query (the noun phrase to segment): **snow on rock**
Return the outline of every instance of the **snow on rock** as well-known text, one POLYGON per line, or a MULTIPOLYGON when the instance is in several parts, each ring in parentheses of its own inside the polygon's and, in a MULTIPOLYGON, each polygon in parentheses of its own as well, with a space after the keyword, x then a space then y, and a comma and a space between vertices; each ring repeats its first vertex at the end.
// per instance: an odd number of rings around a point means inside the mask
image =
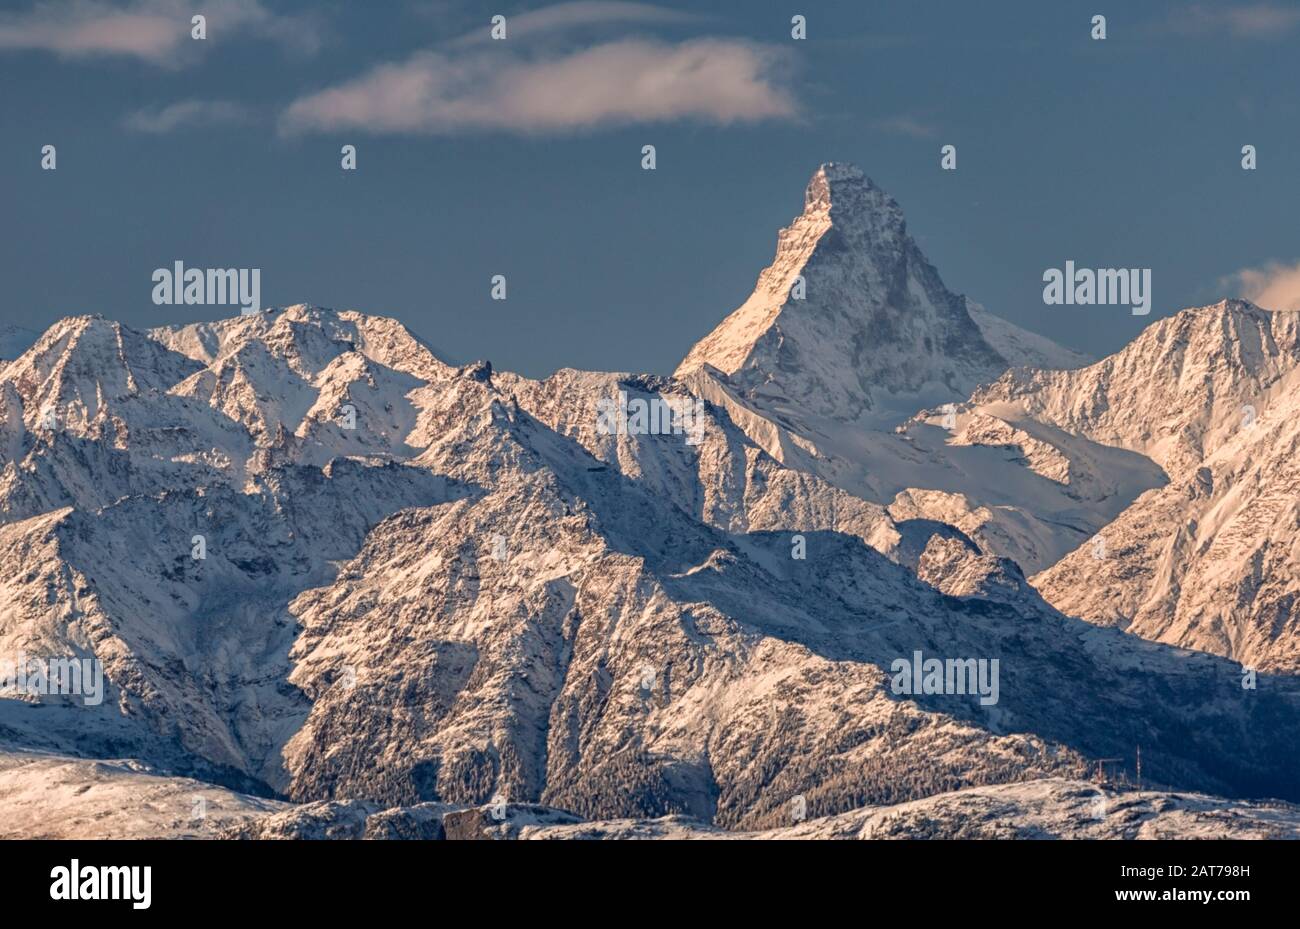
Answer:
POLYGON ((211 838, 240 823, 257 821, 287 807, 284 803, 235 792, 197 780, 167 776, 133 760, 89 760, 49 754, 0 750, 0 838, 90 839, 211 838))
POLYGON ((1012 370, 971 397, 973 407, 998 403, 1015 405, 1033 419, 1110 446, 1131 450, 1151 458, 1172 477, 1184 477, 1250 420, 1287 393, 1300 358, 1300 313, 1266 311, 1241 300, 1226 300, 1210 306, 1189 309, 1151 324, 1135 341, 1117 353, 1087 367, 1069 371, 1012 370))

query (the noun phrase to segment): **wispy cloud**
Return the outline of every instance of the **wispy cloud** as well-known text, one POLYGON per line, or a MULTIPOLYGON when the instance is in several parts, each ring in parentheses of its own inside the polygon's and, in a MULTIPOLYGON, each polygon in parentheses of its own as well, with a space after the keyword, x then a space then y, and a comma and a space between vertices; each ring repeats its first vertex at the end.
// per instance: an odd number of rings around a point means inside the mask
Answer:
MULTIPOLYGON (((788 61, 784 50, 739 39, 701 38, 672 43, 647 38, 610 41, 574 51, 525 54, 507 41, 419 53, 402 62, 382 65, 360 77, 295 101, 282 116, 281 127, 286 132, 354 129, 378 133, 449 133, 494 130, 534 133, 578 130, 608 124, 689 120, 726 124, 792 117, 796 106, 780 77, 788 61)), ((608 8, 617 4, 576 4, 608 8)))
POLYGON ((260 0, 207 0, 199 5, 182 0, 128 0, 119 3, 108 0, 71 0, 57 3, 45 0, 22 12, 0 13, 0 50, 44 50, 69 59, 108 56, 131 57, 158 65, 178 66, 187 62, 186 52, 201 53, 207 41, 218 41, 233 34, 248 34, 278 42, 297 51, 315 51, 321 43, 321 33, 314 19, 273 14, 260 0), (198 12, 207 18, 208 38, 202 42, 191 39, 191 18, 198 12))
POLYGON ((228 101, 187 100, 160 107, 145 108, 131 113, 122 122, 128 128, 145 133, 160 134, 168 133, 180 128, 228 125, 244 122, 248 117, 248 112, 242 105, 228 101))
POLYGON ((1291 310, 1300 310, 1300 260, 1293 266, 1275 262, 1268 264, 1261 268, 1241 270, 1220 281, 1221 287, 1236 290, 1238 295, 1265 309, 1284 311, 1291 310))
POLYGON ((893 135, 922 139, 935 138, 938 134, 938 129, 918 118, 907 115, 900 115, 876 120, 871 124, 878 130, 893 135))
POLYGON ((1255 3, 1239 6, 1210 5, 1200 4, 1178 9, 1170 16, 1169 25, 1173 31, 1191 34, 1228 34, 1238 38, 1259 39, 1280 39, 1300 26, 1300 7, 1293 5, 1284 6, 1267 3, 1255 3))

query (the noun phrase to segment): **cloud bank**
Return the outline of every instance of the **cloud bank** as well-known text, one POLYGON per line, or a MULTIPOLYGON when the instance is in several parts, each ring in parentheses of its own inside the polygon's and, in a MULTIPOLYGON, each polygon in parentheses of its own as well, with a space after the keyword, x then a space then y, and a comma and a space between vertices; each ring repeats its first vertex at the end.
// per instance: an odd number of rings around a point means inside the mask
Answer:
POLYGON ((526 54, 506 40, 468 48, 421 52, 400 63, 384 64, 353 80, 298 99, 282 114, 281 129, 287 133, 356 130, 377 133, 442 134, 489 130, 535 133, 578 130, 610 124, 691 120, 721 124, 788 118, 795 114, 795 102, 778 77, 787 63, 785 50, 737 39, 699 38, 676 43, 647 39, 614 40, 575 51, 526 54))

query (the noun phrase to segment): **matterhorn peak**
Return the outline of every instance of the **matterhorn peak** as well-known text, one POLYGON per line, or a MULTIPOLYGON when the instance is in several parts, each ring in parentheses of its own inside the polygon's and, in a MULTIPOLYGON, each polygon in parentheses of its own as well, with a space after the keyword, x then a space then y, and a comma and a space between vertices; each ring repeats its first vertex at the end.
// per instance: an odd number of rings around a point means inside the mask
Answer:
POLYGON ((832 204, 841 196, 851 197, 852 193, 862 188, 874 188, 874 185, 856 165, 840 162, 827 162, 819 166, 808 183, 805 194, 805 211, 818 209, 829 210, 832 204))
POLYGON ((804 211, 779 233, 775 259, 760 275, 751 297, 692 349, 678 369, 679 376, 715 367, 752 406, 777 408, 807 424, 820 419, 887 427, 905 419, 909 408, 965 398, 976 385, 994 380, 1011 365, 1021 363, 1020 345, 1055 345, 1000 320, 993 327, 973 318, 965 297, 950 292, 909 233, 900 205, 853 164, 830 162, 818 166, 806 188, 804 211))
POLYGON ((881 189, 855 165, 842 162, 829 162, 823 164, 815 171, 806 188, 804 216, 827 216, 834 226, 847 222, 871 221, 872 225, 894 230, 897 235, 905 234, 905 223, 902 212, 896 201, 881 189))

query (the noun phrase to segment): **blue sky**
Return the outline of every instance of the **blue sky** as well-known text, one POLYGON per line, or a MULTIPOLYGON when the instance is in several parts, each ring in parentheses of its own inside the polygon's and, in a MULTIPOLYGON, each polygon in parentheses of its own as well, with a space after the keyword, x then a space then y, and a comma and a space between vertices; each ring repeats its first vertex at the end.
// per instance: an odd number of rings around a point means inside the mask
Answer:
POLYGON ((192 4, 178 0, 92 0, 58 5, 6 0, 0 21, 0 204, 5 226, 3 320, 39 329, 70 313, 100 313, 138 327, 231 315, 228 308, 152 305, 152 271, 180 260, 193 267, 260 267, 265 305, 305 302, 397 316, 454 360, 483 359, 537 377, 561 367, 669 372, 697 339, 745 299, 774 250, 777 230, 799 212, 807 178, 821 161, 853 161, 899 200, 918 239, 948 285, 1014 322, 1096 355, 1118 349, 1154 318, 1229 295, 1262 295, 1275 304, 1300 298, 1300 64, 1300 3, 1029 2, 716 2, 705 15, 686 4, 311 3, 207 0, 208 39, 189 38, 192 4), (1082 267, 1151 267, 1155 309, 1144 319, 1121 307, 1044 306, 1042 273, 1069 260, 1082 267), (958 170, 940 171, 939 147, 957 145, 958 170), (357 145, 358 171, 340 170, 341 145, 357 145), (492 275, 507 275, 508 300, 489 299, 492 275), (57 171, 40 170, 41 146, 57 145, 57 171), (488 38, 492 14, 507 16, 507 40, 488 38), (1241 170, 1242 145, 1257 146, 1258 170, 1241 170), (793 14, 807 16, 807 40, 790 39, 793 14), (1089 38, 1095 13, 1107 15, 1107 40, 1089 38), (657 170, 641 170, 642 145, 657 146, 657 170))

